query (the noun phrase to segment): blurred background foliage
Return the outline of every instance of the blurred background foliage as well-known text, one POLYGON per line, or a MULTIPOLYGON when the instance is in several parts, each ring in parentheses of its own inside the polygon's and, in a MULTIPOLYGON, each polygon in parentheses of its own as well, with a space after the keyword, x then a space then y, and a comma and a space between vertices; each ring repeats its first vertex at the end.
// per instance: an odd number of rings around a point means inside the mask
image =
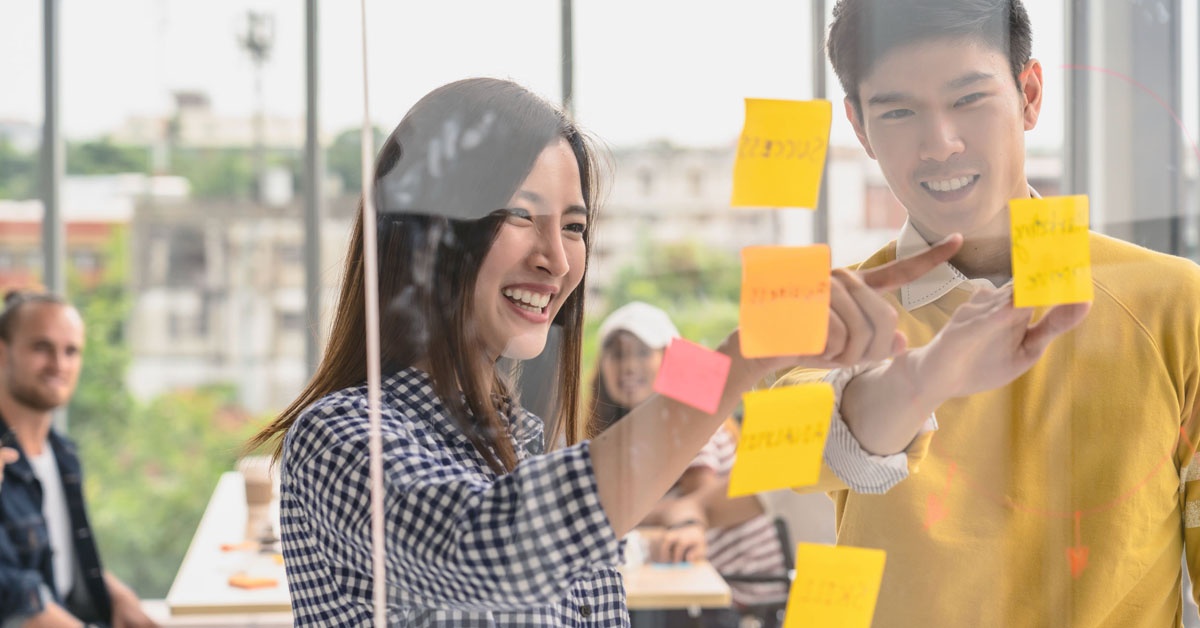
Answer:
POLYGON ((125 386, 125 375, 131 358, 125 328, 131 305, 128 287, 128 235, 119 229, 109 244, 109 263, 99 281, 85 283, 71 276, 69 293, 86 321, 85 359, 78 387, 68 409, 69 434, 78 443, 84 467, 86 496, 105 567, 123 579, 144 598, 165 598, 220 475, 233 468, 241 445, 253 429, 255 420, 237 408, 232 386, 215 386, 174 392, 137 404, 125 386))
POLYGON ((737 324, 740 298, 741 264, 735 255, 687 241, 670 244, 642 243, 638 262, 621 268, 611 285, 604 293, 605 310, 589 316, 586 324, 582 356, 584 383, 591 383, 600 351, 597 335, 599 325, 610 312, 631 301, 642 301, 661 308, 668 313, 683 337, 710 348, 715 348, 737 324))

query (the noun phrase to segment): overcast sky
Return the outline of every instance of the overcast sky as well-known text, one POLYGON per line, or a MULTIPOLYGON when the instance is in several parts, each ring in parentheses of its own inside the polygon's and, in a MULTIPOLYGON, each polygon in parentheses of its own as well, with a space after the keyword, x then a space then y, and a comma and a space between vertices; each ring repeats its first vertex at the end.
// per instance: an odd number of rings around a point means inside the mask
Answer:
MULTIPOLYGON (((811 98, 809 0, 575 0, 576 101, 578 118, 587 129, 615 146, 663 138, 688 146, 733 143, 741 129, 744 97, 811 98)), ((218 113, 251 116, 255 106, 252 63, 236 41, 249 9, 273 13, 277 30, 272 57, 264 73, 266 109, 272 114, 300 117, 304 112, 304 4, 296 0, 62 0, 62 122, 69 138, 96 137, 120 125, 128 115, 169 113, 173 89, 206 91, 218 113)), ((416 99, 438 85, 471 75, 511 78, 556 101, 560 96, 559 0, 372 0, 368 2, 371 112, 373 120, 390 130, 416 99)), ((320 125, 327 131, 343 130, 362 122, 360 12, 357 0, 327 0, 320 3, 320 125)), ((4 0, 0 2, 0 118, 41 122, 41 0, 4 0)), ((1058 145, 1062 135, 1062 3, 1037 0, 1028 3, 1035 26, 1035 53, 1045 64, 1049 92, 1040 127, 1028 138, 1033 145, 1058 145)), ((834 141, 852 141, 847 123, 835 115, 834 141)))

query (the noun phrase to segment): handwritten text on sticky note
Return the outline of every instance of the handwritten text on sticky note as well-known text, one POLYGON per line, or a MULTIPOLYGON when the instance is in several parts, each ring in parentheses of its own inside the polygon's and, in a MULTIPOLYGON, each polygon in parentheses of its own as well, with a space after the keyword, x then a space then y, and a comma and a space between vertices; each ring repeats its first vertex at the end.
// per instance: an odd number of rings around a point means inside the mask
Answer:
POLYGON ((802 626, 834 626, 848 628, 867 628, 871 625, 886 561, 886 553, 881 550, 844 546, 836 546, 800 543, 796 550, 795 573, 786 610, 784 628, 794 628, 802 626))
POLYGON ((655 392, 679 401, 711 414, 717 410, 732 361, 729 356, 681 338, 674 338, 666 349, 654 386, 655 392))
POLYGON ((1080 195, 1075 196, 1017 199, 1010 201, 1014 303, 1016 307, 1050 306, 1065 303, 1090 302, 1094 297, 1090 263, 1088 197, 1080 195))
POLYGON ((825 100, 801 101, 746 98, 746 121, 740 140, 734 168, 734 180, 731 204, 736 207, 791 207, 816 208, 826 158, 832 114, 831 102, 825 100))
POLYGON ((833 410, 834 398, 832 387, 825 382, 749 392, 743 396, 745 413, 734 464, 730 474, 728 496, 733 497, 778 489, 812 485, 816 483, 820 476, 824 447, 833 410))
POLYGON ((824 244, 805 247, 748 247, 742 250, 743 276, 739 321, 741 354, 749 358, 788 355, 816 355, 825 351, 829 321, 831 262, 829 247, 824 244))

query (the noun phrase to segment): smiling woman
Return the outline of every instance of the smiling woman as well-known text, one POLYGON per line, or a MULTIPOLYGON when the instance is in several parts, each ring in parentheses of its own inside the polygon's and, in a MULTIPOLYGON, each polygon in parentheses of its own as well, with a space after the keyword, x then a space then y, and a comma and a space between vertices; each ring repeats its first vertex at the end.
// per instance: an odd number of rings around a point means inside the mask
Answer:
POLYGON ((587 245, 584 239, 588 224, 588 213, 581 189, 579 165, 567 141, 561 138, 545 148, 534 163, 531 172, 509 203, 502 223, 480 269, 474 292, 475 308, 473 321, 480 333, 486 355, 485 368, 489 368, 501 356, 521 360, 534 358, 541 353, 545 345, 550 323, 581 281, 584 273, 587 245))

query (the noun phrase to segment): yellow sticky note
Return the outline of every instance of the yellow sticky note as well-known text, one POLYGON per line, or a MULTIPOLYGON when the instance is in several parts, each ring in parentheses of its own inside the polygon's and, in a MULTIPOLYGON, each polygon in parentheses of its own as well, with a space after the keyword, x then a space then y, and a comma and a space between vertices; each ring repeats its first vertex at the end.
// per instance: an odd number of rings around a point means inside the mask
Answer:
POLYGON ((731 204, 736 207, 787 207, 816 208, 827 153, 832 115, 832 104, 826 100, 802 101, 746 98, 745 122, 734 166, 734 180, 731 204))
POLYGON ((1074 196, 1019 199, 1010 200, 1014 303, 1016 307, 1049 306, 1066 303, 1090 302, 1094 299, 1088 234, 1089 222, 1088 196, 1074 196))
POLYGON ((797 546, 795 562, 795 574, 790 591, 785 615, 784 628, 810 627, 815 628, 867 628, 871 625, 884 570, 886 554, 883 550, 802 543, 797 546))
POLYGON ((743 356, 750 358, 786 355, 816 355, 825 351, 829 321, 831 265, 830 248, 826 245, 820 244, 804 247, 746 247, 742 252, 743 278, 739 313, 740 349, 743 356))
POLYGON ((733 468, 730 473, 728 496, 733 497, 778 489, 811 485, 816 483, 820 475, 824 447, 833 411, 834 395, 831 384, 817 383, 748 392, 743 397, 745 414, 733 468))

